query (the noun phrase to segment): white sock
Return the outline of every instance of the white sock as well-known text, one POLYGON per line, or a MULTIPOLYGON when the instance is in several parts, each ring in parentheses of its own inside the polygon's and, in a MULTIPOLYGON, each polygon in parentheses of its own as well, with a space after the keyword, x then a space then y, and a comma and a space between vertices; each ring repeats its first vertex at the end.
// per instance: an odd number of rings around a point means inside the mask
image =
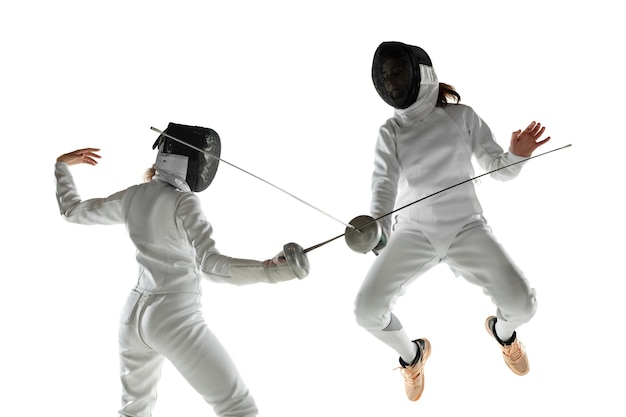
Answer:
POLYGON ((403 328, 398 330, 388 331, 376 330, 378 331, 370 331, 374 336, 397 352, 402 359, 407 363, 411 364, 417 355, 417 345, 411 341, 403 328))
POLYGON ((511 328, 507 326, 507 321, 497 320, 495 326, 495 332, 498 337, 501 341, 506 342, 510 340, 513 336, 515 329, 511 329, 511 328))

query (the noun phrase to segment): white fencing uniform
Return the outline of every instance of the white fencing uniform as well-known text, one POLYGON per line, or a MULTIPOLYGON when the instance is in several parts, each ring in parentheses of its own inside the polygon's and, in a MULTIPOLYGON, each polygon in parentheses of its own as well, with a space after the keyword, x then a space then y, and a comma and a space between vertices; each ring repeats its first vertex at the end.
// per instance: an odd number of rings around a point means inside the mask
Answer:
POLYGON ((240 285, 258 282, 276 282, 288 278, 269 279, 274 271, 258 261, 238 259, 220 255, 211 237, 212 227, 203 214, 198 197, 192 192, 184 192, 169 184, 158 172, 151 182, 133 186, 105 198, 81 201, 67 164, 57 162, 55 169, 58 202, 62 215, 70 222, 84 224, 125 224, 131 239, 137 248, 136 258, 139 265, 139 278, 122 313, 119 335, 122 384, 123 388, 121 416, 149 417, 156 400, 156 388, 164 358, 168 359, 204 399, 211 405, 218 416, 229 417, 254 417, 258 414, 255 402, 226 351, 207 326, 201 312, 201 278, 205 277, 213 281, 240 285))
MULTIPOLYGON (((423 200, 379 221, 390 241, 375 260, 360 289, 355 304, 356 319, 360 325, 400 353, 414 349, 398 320, 391 312, 394 304, 409 284, 436 264, 444 262, 471 283, 481 286, 497 307, 498 324, 512 331, 534 315, 536 308, 535 293, 524 276, 492 234, 484 219, 472 181, 423 200)), ((489 128, 470 107, 458 103, 436 108, 439 84, 432 66, 420 65, 421 84, 417 101, 406 109, 394 109, 394 115, 380 129, 375 151, 375 166, 372 179, 371 215, 377 218, 431 194, 474 177, 472 158, 487 172, 524 159, 502 149, 495 141, 489 128)), ((522 163, 491 174, 496 180, 512 179, 520 172, 522 163)))

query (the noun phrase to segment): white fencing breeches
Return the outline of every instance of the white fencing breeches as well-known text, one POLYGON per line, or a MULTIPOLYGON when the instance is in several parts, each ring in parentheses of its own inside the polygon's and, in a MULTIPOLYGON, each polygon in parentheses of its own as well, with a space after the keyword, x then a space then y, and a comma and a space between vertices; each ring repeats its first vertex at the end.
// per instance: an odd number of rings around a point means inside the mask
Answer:
POLYGON ((439 255, 423 233, 406 223, 397 225, 387 245, 374 262, 361 286, 355 302, 355 314, 357 323, 382 341, 398 351, 398 346, 409 346, 410 341, 404 333, 397 329, 402 326, 397 323, 390 326, 393 307, 399 297, 405 293, 407 286, 428 270, 441 262, 445 262, 469 282, 481 287, 485 294, 489 296, 497 308, 496 312, 499 324, 512 333, 518 326, 529 321, 536 312, 535 290, 531 288, 526 278, 494 236, 484 220, 480 220, 467 224, 455 238, 444 258, 439 255), (395 327, 390 331, 382 330, 388 327, 395 327), (399 340, 392 340, 395 336, 399 340))
POLYGON ((121 376, 123 391, 120 416, 137 417, 150 417, 156 401, 156 387, 159 380, 164 359, 168 359, 188 382, 198 392, 220 417, 255 417, 258 413, 256 405, 233 362, 219 341, 209 329, 202 315, 200 294, 178 293, 147 295, 132 291, 122 315, 119 333, 121 376))

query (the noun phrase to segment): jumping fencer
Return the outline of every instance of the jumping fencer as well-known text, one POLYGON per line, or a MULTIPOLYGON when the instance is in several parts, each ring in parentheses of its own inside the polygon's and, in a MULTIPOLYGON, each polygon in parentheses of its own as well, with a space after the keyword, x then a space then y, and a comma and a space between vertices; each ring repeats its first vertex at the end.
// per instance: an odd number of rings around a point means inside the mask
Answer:
MULTIPOLYGON (((380 254, 374 261, 363 282, 355 301, 355 315, 358 324, 398 353, 407 397, 413 401, 419 400, 424 388, 424 365, 431 352, 431 344, 427 338, 410 339, 392 310, 398 299, 417 278, 439 263, 446 263, 455 273, 471 283, 480 286, 496 305, 495 315, 488 317, 485 323, 488 334, 497 341, 506 364, 516 375, 524 375, 530 370, 526 352, 516 333, 517 328, 531 319, 536 311, 535 291, 523 273, 492 234, 471 181, 426 199, 420 203, 398 211, 393 217, 386 214, 445 188, 472 178, 474 174, 472 159, 476 160, 482 169, 490 171, 516 163, 491 174, 496 180, 505 181, 517 177, 524 162, 536 149, 549 141, 551 137, 541 138, 546 128, 533 121, 523 130, 513 131, 507 153, 498 145, 490 129, 471 107, 460 104, 460 95, 452 86, 438 82, 430 57, 422 48, 398 42, 382 42, 375 52, 371 71, 375 89, 383 100, 394 108, 393 115, 380 128, 375 150, 370 212, 374 219, 379 219, 382 236, 374 251, 380 254)), ((463 341, 459 341, 459 349, 463 350, 463 341)))

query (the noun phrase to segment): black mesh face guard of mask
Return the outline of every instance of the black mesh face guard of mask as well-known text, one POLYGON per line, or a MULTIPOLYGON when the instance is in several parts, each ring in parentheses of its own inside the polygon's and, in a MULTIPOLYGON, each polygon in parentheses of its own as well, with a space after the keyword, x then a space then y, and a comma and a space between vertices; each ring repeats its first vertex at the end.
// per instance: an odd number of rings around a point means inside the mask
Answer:
POLYGON ((197 192, 204 191, 212 182, 216 174, 219 163, 221 151, 221 143, 219 135, 213 129, 201 127, 184 125, 173 123, 169 123, 165 133, 183 142, 180 142, 160 134, 153 145, 153 149, 158 147, 159 151, 164 153, 180 155, 188 157, 188 163, 186 181, 192 191, 197 192))
POLYGON ((397 109, 405 109, 417 101, 421 80, 419 64, 432 65, 430 58, 422 48, 405 44, 400 42, 382 42, 375 51, 372 66, 372 79, 379 96, 389 105, 397 109))

